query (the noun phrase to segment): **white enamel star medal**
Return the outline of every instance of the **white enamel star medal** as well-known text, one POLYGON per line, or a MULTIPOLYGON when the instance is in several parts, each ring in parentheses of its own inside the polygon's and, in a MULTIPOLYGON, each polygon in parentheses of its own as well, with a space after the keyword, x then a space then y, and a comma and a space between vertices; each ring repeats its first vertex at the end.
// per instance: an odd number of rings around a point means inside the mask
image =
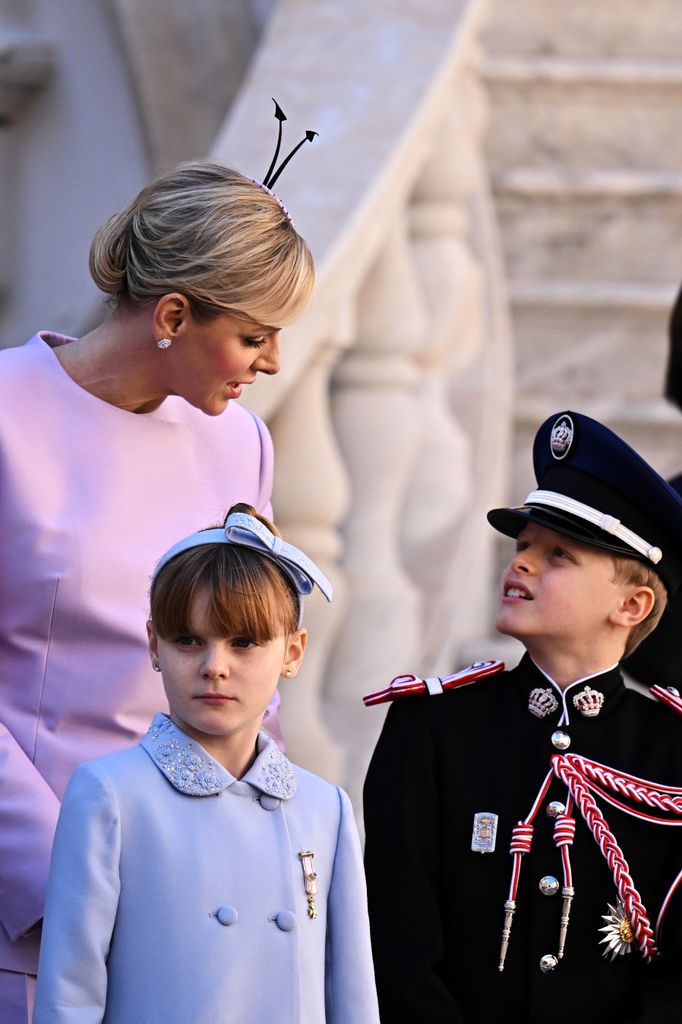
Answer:
POLYGON ((599 931, 605 933, 604 938, 600 940, 600 944, 605 944, 603 955, 613 961, 617 956, 621 956, 631 952, 635 936, 632 924, 621 901, 617 901, 616 907, 608 904, 609 913, 602 915, 602 919, 607 923, 599 931))

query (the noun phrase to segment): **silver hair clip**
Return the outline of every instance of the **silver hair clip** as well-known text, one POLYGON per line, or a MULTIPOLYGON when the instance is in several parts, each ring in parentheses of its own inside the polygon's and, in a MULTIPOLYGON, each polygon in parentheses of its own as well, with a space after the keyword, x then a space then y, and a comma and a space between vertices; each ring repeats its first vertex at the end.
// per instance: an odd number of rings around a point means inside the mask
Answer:
POLYGON ((291 151, 284 160, 280 163, 279 167, 275 167, 281 146, 283 129, 282 128, 283 121, 287 119, 276 100, 272 99, 275 104, 275 116, 279 123, 277 145, 271 163, 265 176, 262 183, 265 187, 271 189, 287 165, 295 154, 306 141, 312 141, 318 133, 314 131, 307 130, 304 137, 291 151))
POLYGON ((286 208, 272 188, 284 169, 296 153, 306 141, 312 141, 318 133, 311 130, 307 130, 304 137, 290 152, 276 168, 276 165, 282 143, 283 123, 287 118, 277 101, 273 98, 275 105, 275 116, 279 123, 278 128, 278 136, 275 151, 269 167, 262 181, 251 177, 251 181, 260 187, 276 200, 287 217, 291 222, 291 218, 286 208))

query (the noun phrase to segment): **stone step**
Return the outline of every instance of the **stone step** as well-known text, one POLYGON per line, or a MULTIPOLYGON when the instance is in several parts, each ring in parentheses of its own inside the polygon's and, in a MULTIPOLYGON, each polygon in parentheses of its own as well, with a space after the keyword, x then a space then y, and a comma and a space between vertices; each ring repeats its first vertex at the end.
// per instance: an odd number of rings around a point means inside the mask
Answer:
POLYGON ((613 283, 624 280, 636 283, 665 283, 678 280, 682 271, 682 175, 609 172, 581 175, 523 170, 495 177, 495 198, 508 275, 512 283, 551 282, 566 280, 590 282, 595 280, 613 283))
POLYGON ((586 287, 574 282, 560 282, 553 288, 543 282, 529 286, 511 286, 510 293, 515 344, 515 369, 521 403, 534 402, 536 395, 550 393, 553 406, 567 406, 578 401, 625 402, 635 405, 655 403, 662 394, 668 343, 667 335, 670 312, 677 290, 677 285, 644 289, 622 283, 609 289, 595 284, 586 287))
POLYGON ((637 61, 496 58, 485 62, 486 81, 491 100, 487 144, 490 162, 499 173, 518 166, 569 169, 573 171, 635 169, 673 172, 682 166, 682 61, 657 63, 637 61))
POLYGON ((646 58, 682 56, 682 23, 679 0, 609 0, 601 3, 587 0, 488 0, 487 25, 484 31, 484 43, 491 52, 506 54, 530 54, 586 56, 601 55, 646 58))
POLYGON ((662 398, 668 347, 668 321, 679 283, 648 285, 623 281, 615 283, 568 281, 550 282, 540 281, 510 286, 515 348, 515 367, 517 388, 512 492, 522 499, 534 483, 528 455, 537 426, 548 416, 563 409, 577 409, 605 422, 628 440, 666 477, 682 471, 682 413, 662 398))

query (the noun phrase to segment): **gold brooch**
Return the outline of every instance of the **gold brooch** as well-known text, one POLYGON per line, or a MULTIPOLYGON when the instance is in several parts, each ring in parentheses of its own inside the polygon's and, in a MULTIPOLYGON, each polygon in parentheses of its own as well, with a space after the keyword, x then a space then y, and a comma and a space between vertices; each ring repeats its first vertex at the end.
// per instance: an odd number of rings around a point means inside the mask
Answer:
POLYGON ((315 897, 318 891, 318 876, 314 869, 313 864, 314 853, 311 851, 299 852, 299 856, 303 870, 305 890, 307 895, 308 911, 309 918, 314 919, 317 917, 317 910, 315 904, 315 897))

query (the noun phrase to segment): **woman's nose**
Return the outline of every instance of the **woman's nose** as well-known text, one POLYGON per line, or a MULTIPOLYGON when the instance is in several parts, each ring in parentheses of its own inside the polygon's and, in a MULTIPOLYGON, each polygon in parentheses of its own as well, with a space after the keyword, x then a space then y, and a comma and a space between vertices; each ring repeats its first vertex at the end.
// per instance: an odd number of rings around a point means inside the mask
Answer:
POLYGON ((281 365, 279 341, 279 330, 271 334, 267 343, 259 353, 258 357, 254 364, 254 368, 258 371, 269 375, 273 375, 279 372, 281 365))

